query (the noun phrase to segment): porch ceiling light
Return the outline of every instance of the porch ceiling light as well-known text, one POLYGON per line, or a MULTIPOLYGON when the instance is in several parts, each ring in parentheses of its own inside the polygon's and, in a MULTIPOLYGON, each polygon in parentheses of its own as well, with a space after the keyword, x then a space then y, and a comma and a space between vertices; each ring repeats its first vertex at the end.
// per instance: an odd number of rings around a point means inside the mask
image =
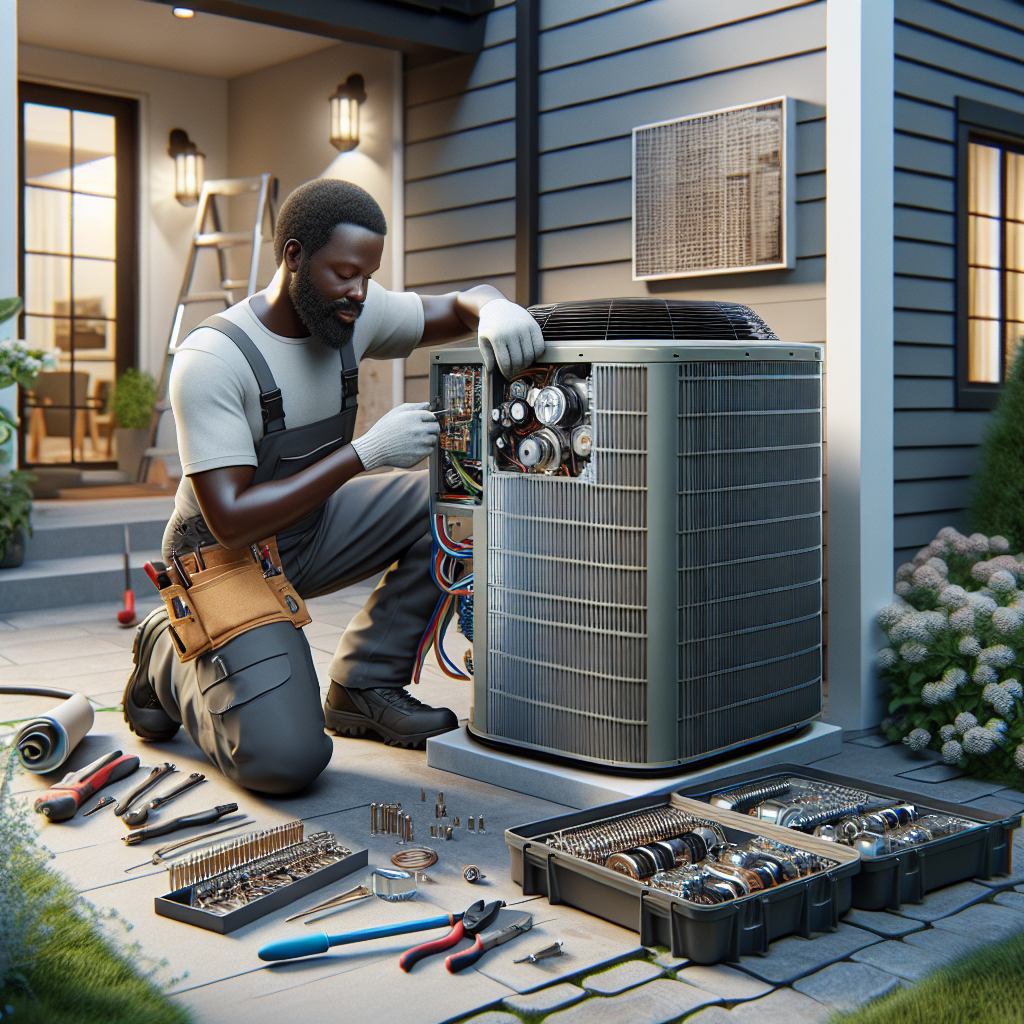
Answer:
POLYGON ((366 100, 363 77, 359 74, 351 74, 344 83, 339 85, 329 98, 330 108, 330 142, 340 151, 345 152, 357 147, 360 140, 359 106, 366 100))
POLYGON ((177 128, 170 131, 168 153, 174 159, 175 169, 175 197, 183 206, 195 205, 199 200, 205 176, 205 155, 198 151, 195 143, 190 140, 186 132, 177 128))

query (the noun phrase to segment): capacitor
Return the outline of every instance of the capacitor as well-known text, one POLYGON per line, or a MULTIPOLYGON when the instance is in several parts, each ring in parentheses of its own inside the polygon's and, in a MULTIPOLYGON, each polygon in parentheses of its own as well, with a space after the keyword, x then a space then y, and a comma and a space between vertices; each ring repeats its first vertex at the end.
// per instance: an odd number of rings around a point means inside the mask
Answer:
POLYGON ((509 403, 508 408, 508 416, 514 425, 521 426, 527 422, 530 416, 530 410, 525 401, 518 399, 509 403))
POLYGON ((539 422, 547 426, 559 425, 567 428, 577 423, 583 414, 583 404, 579 394, 575 389, 561 385, 549 385, 540 390, 534 401, 534 412, 539 422))
POLYGON ((585 425, 581 425, 574 428, 571 435, 571 445, 573 450, 576 455, 585 458, 590 456, 592 451, 592 431, 590 427, 585 425))
POLYGON ((529 391, 529 387, 523 379, 518 379, 511 382, 509 386, 508 393, 509 397, 515 399, 525 399, 529 391))
POLYGON ((519 444, 518 455, 520 463, 525 467, 545 470, 557 468, 562 463, 562 452, 560 439, 552 430, 544 429, 530 434, 519 444))

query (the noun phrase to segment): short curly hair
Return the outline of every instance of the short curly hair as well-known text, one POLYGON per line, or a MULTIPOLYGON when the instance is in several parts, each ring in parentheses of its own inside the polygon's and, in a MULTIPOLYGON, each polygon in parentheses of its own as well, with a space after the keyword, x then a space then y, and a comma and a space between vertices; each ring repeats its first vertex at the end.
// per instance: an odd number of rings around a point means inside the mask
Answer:
POLYGON ((385 235, 387 230, 385 217, 379 205, 368 192, 353 183, 343 180, 322 178, 308 182, 298 187, 287 197, 278 215, 274 240, 275 263, 281 264, 285 244, 292 239, 299 240, 307 258, 326 245, 335 227, 343 223, 354 224, 380 235, 385 235))

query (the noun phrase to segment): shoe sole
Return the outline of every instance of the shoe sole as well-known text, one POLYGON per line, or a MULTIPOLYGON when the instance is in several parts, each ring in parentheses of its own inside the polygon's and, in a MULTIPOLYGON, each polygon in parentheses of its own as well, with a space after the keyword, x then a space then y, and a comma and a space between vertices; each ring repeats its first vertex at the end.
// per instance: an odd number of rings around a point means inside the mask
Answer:
POLYGON ((129 695, 132 686, 138 677, 140 656, 140 648, 148 644, 150 654, 161 630, 151 625, 143 638, 142 630, 137 630, 132 644, 133 669, 125 688, 122 700, 123 717, 131 732, 135 733, 142 741, 157 742, 169 740, 176 735, 180 727, 176 725, 173 731, 156 732, 148 730, 131 720, 128 713, 129 695))
POLYGON ((360 737, 370 733, 380 738, 386 745, 409 749, 425 749, 426 740, 434 736, 442 735, 450 730, 446 729, 409 735, 395 733, 378 723, 369 721, 363 716, 353 716, 335 710, 325 703, 324 710, 328 730, 339 736, 360 737))

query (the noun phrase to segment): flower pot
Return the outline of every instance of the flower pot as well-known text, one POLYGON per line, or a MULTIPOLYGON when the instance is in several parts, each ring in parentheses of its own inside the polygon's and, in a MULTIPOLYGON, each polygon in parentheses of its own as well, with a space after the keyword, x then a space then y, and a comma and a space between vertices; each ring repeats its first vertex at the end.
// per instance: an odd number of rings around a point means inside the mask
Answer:
POLYGON ((129 481, 133 482, 137 480, 140 464, 147 446, 148 430, 144 428, 117 428, 114 432, 114 440, 118 469, 128 477, 129 481))
POLYGON ((24 561, 27 538, 23 528, 17 527, 11 536, 0 560, 0 569, 15 568, 20 567, 24 561))

